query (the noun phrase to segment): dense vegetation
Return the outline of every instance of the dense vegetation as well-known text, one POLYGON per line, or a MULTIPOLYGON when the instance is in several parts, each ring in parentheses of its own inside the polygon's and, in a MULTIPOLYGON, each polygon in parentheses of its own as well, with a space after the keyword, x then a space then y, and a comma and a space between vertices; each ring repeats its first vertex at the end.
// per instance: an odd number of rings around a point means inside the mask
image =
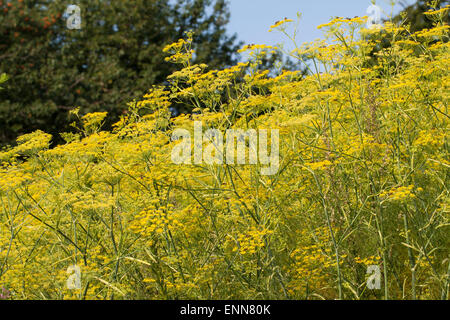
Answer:
POLYGON ((54 135, 54 142, 60 142, 59 132, 68 129, 68 111, 74 107, 81 106, 83 114, 96 111, 109 111, 108 125, 125 111, 127 102, 140 97, 153 85, 163 83, 168 75, 176 69, 170 64, 165 62, 162 50, 166 45, 181 38, 186 31, 195 31, 193 45, 197 52, 195 60, 208 64, 210 68, 222 68, 234 64, 237 47, 235 36, 227 36, 225 28, 229 20, 228 8, 224 0, 125 0, 118 1, 90 0, 76 1, 81 10, 81 30, 68 29, 66 10, 71 1, 37 0, 20 0, 0 1, 0 71, 8 74, 11 78, 6 89, 0 93, 0 145, 13 142, 19 134, 29 133, 38 129, 44 129, 54 135))
MULTIPOLYGON (((49 150, 50 135, 40 130, 20 137, 16 145, 0 152, 0 284, 12 299, 181 299, 449 299, 449 165, 448 116, 450 50, 448 25, 442 23, 448 8, 426 13, 435 23, 433 28, 411 33, 407 26, 387 23, 380 29, 364 29, 366 18, 336 19, 321 27, 329 40, 301 45, 289 55, 301 61, 311 61, 308 74, 280 70, 275 78, 259 67, 263 57, 279 49, 262 45, 246 46, 242 50, 250 53, 248 62, 219 70, 208 70, 206 65, 193 62, 192 39, 190 34, 165 48, 167 59, 181 67, 167 78, 169 85, 153 87, 140 102, 130 102, 128 112, 115 124, 112 132, 100 130, 107 116, 106 111, 79 116, 79 133, 61 134, 68 142, 49 150), (171 152, 179 142, 170 139, 174 130, 182 128, 192 131, 194 121, 202 121, 204 128, 214 128, 224 131, 231 128, 280 130, 279 171, 271 176, 260 175, 262 165, 217 164, 177 165, 171 159, 171 152), (381 290, 367 289, 367 268, 370 264, 380 266, 382 274, 381 290), (81 269, 81 290, 69 290, 66 285, 67 268, 77 264, 81 269), (171 117, 170 105, 180 100, 192 102, 193 114, 171 117), (381 38, 389 40, 391 45, 384 49, 377 48, 381 38)), ((286 19, 271 27, 282 31, 291 20, 286 19)))
MULTIPOLYGON (((431 28, 433 25, 433 20, 428 17, 425 13, 429 8, 431 3, 434 7, 444 7, 450 4, 450 0, 417 0, 414 4, 410 5, 404 5, 404 8, 401 13, 393 18, 394 22, 399 22, 403 20, 408 22, 411 26, 410 30, 413 32, 419 31, 426 28, 431 28)), ((450 16, 447 12, 443 17, 443 22, 449 25, 450 21, 450 16)), ((402 3, 402 1, 399 2, 402 3)))

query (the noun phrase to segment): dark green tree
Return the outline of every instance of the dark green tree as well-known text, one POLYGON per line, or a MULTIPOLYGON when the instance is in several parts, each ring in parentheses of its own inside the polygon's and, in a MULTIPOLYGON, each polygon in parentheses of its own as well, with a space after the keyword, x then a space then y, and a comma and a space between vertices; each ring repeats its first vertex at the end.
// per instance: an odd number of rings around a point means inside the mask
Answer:
POLYGON ((57 133, 68 129, 68 110, 80 105, 82 113, 97 111, 108 111, 112 123, 126 108, 126 103, 134 99, 139 99, 154 84, 164 84, 166 77, 177 67, 164 61, 165 55, 162 51, 164 46, 183 37, 185 32, 191 30, 195 33, 194 40, 195 58, 211 68, 222 68, 234 63, 237 49, 236 36, 227 36, 225 27, 229 20, 229 11, 225 0, 122 0, 118 1, 98 0, 59 1, 55 0, 0 0, 0 69, 10 75, 12 79, 6 84, 7 90, 0 91, 0 144, 11 143, 18 135, 38 129, 42 129, 58 137, 57 133), (67 24, 69 16, 66 10, 70 4, 79 5, 82 29, 68 29, 67 24))

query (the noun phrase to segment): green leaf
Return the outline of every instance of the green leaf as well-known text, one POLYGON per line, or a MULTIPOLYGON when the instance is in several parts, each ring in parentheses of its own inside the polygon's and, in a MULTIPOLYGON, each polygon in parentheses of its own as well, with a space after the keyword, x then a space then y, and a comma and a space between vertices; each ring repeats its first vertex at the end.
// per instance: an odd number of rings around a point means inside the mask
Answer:
MULTIPOLYGON (((1 74, 0 75, 0 84, 1 84, 7 81, 8 79, 8 78, 7 74, 3 73, 1 74)), ((4 88, 0 87, 0 90, 4 88)))

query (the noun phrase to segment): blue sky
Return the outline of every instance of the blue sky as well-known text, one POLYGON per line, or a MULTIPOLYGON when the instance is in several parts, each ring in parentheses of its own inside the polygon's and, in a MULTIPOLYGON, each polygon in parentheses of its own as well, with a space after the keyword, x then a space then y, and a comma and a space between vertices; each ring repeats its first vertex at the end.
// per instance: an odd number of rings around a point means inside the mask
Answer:
MULTIPOLYGON (((286 40, 279 32, 268 32, 269 28, 276 21, 286 18, 296 19, 296 12, 302 12, 302 18, 299 26, 298 43, 309 42, 322 36, 321 31, 316 28, 319 25, 327 22, 334 16, 350 17, 367 15, 366 10, 371 5, 371 0, 229 0, 231 15, 231 20, 228 28, 230 33, 237 33, 239 39, 248 44, 252 43, 259 44, 275 45, 286 40)), ((390 0, 377 0, 376 4, 389 14, 391 11, 390 0)), ((395 13, 399 12, 402 6, 396 5, 394 11, 395 13)), ((401 0, 407 4, 411 4, 415 2, 414 0, 401 0)))

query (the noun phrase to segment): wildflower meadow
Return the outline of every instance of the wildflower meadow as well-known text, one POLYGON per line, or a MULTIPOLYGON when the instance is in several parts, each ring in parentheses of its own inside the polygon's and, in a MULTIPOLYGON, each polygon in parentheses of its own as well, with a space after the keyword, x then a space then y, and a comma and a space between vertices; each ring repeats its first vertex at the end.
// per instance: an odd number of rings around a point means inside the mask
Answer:
POLYGON ((247 45, 240 50, 248 59, 226 69, 209 70, 206 64, 193 64, 192 33, 165 48, 166 60, 179 66, 167 79, 167 86, 153 86, 142 99, 128 102, 128 110, 110 131, 101 128, 109 115, 104 111, 81 115, 78 108, 71 111, 76 132, 60 133, 66 143, 50 147, 52 136, 40 130, 18 137, 17 144, 0 150, 0 299, 269 299, 273 300, 394 299, 449 299, 450 264, 449 209, 449 112, 450 55, 449 26, 441 22, 449 7, 425 13, 436 22, 433 28, 411 33, 407 24, 386 23, 368 28, 367 17, 337 18, 322 26, 323 40, 298 44, 286 26, 295 26, 296 20, 283 19, 269 29, 282 34, 295 45, 293 50, 264 45, 247 45), (267 56, 280 51, 302 64, 306 71, 266 70, 262 62, 267 56), (193 113, 173 115, 172 104, 189 103, 193 113))

